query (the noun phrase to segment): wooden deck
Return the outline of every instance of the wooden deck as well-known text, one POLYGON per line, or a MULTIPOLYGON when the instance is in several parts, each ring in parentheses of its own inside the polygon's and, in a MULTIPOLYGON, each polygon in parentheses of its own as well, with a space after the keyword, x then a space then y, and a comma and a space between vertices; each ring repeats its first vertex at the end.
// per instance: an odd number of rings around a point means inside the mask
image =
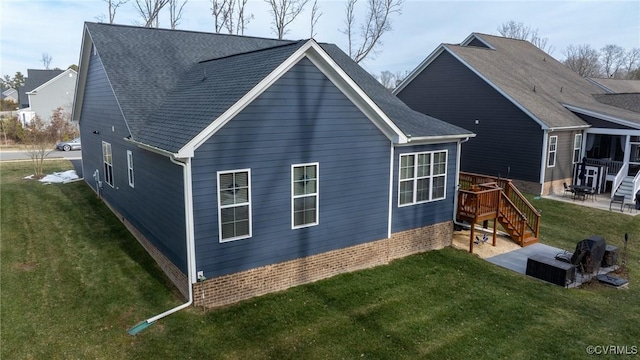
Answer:
POLYGON ((457 220, 468 222, 471 226, 471 230, 469 246, 469 251, 473 252, 474 229, 476 224, 494 219, 493 238, 494 247, 498 222, 517 244, 524 247, 538 242, 539 236, 540 214, 517 189, 509 179, 503 179, 477 174, 461 172, 459 181, 460 187, 458 196, 457 213, 457 220))

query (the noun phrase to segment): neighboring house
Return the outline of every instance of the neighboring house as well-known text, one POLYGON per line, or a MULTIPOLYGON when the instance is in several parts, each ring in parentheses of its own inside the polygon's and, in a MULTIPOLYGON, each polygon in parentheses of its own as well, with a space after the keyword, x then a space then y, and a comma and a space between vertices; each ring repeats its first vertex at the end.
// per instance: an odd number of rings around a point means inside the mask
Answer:
POLYGON ((578 165, 583 157, 587 157, 586 182, 601 191, 620 190, 621 183, 625 182, 623 191, 630 201, 631 194, 640 188, 640 118, 638 94, 610 94, 592 81, 583 78, 529 42, 482 34, 473 33, 459 45, 443 44, 437 47, 393 92, 413 109, 473 131, 478 136, 464 144, 460 170, 515 179, 519 188, 534 194, 563 193, 563 184, 580 183, 578 165))
POLYGON ((18 92, 16 89, 10 88, 8 89, 3 89, 2 94, 2 99, 4 100, 8 100, 18 103, 18 92))
POLYGON ((18 113, 19 119, 24 126, 30 123, 33 118, 37 115, 42 119, 45 124, 49 122, 53 111, 61 107, 65 113, 70 113, 72 104, 74 98, 77 74, 73 69, 61 70, 46 70, 28 69, 25 84, 18 89, 19 95, 19 108, 18 113))
POLYGON ((194 296, 197 305, 218 306, 345 272, 386 263, 401 256, 451 245, 457 189, 459 145, 473 133, 411 110, 334 45, 317 43, 313 40, 289 41, 196 32, 85 23, 73 117, 80 124, 84 178, 136 236, 185 296, 194 296))

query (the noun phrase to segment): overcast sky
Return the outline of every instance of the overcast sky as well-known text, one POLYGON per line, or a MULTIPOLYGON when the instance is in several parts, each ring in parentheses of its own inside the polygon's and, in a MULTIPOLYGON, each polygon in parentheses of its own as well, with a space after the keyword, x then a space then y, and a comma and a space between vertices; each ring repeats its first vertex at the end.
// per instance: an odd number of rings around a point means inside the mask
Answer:
MULTIPOLYGON (((384 35, 375 55, 361 63, 368 71, 377 74, 384 70, 395 72, 412 70, 441 43, 459 43, 473 32, 496 34, 499 26, 511 19, 538 30, 540 37, 546 37, 554 49, 551 55, 562 61, 567 45, 588 44, 597 50, 608 44, 616 44, 626 49, 640 46, 640 0, 570 1, 458 1, 406 0, 401 14, 393 17, 393 30, 384 35)), ((0 5, 0 59, 0 75, 14 75, 17 70, 26 75, 27 68, 43 69, 41 58, 44 51, 52 57, 51 67, 66 69, 69 65, 78 63, 83 24, 85 21, 96 22, 102 16, 108 16, 107 4, 101 0, 1 0, 0 5)), ((346 37, 339 30, 344 28, 344 1, 317 0, 322 14, 316 26, 316 40, 336 44, 346 50, 346 37)), ((213 32, 210 0, 188 0, 178 29, 213 32)), ((254 16, 244 35, 274 38, 270 17, 266 3, 261 0, 249 0, 246 11, 254 16)), ((285 37, 289 39, 310 38, 310 7, 291 25, 285 37)), ((137 25, 141 20, 134 7, 135 0, 131 0, 116 11, 116 24, 137 25)), ((169 27, 168 12, 160 14, 160 27, 169 27)), ((362 6, 367 0, 360 0, 362 6)))

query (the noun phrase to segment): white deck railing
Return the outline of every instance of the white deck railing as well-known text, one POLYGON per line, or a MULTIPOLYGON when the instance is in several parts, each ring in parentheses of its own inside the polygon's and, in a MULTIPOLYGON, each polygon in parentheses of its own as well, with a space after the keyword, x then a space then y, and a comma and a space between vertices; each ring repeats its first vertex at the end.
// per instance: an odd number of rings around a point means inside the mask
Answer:
POLYGON ((611 199, 613 199, 613 197, 624 179, 627 175, 628 171, 628 163, 624 163, 620 170, 617 173, 613 181, 611 195, 611 199))

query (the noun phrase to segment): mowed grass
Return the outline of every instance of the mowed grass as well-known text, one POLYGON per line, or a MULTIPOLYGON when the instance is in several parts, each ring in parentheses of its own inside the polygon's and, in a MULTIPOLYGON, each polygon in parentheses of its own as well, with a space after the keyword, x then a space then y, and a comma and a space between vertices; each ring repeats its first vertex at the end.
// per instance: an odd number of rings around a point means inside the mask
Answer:
MULTIPOLYGON (((640 265, 640 218, 590 209, 549 200, 531 200, 542 212, 542 242, 570 250, 581 239, 597 233, 621 248, 623 233, 630 233, 628 269, 632 284, 626 291, 593 284, 582 289, 561 288, 500 268, 465 252, 449 248, 396 260, 389 265, 347 274, 207 312, 193 307, 168 316, 133 338, 125 331, 140 321, 180 304, 182 300, 144 250, 84 183, 46 185, 22 178, 30 173, 28 163, 0 163, 1 236, 1 330, 0 359, 54 359, 58 358, 107 359, 215 359, 414 359, 418 358, 451 359, 505 358, 514 359, 586 358, 588 345, 640 346, 640 292, 637 278, 640 265)), ((70 169, 69 162, 47 162, 47 172, 70 169)))

